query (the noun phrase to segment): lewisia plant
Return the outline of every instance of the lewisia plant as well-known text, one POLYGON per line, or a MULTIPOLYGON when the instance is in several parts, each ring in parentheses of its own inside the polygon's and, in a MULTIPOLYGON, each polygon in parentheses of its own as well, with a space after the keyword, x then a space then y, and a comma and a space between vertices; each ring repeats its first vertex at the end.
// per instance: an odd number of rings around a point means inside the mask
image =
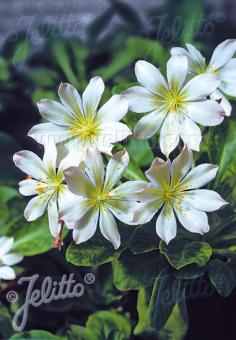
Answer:
POLYGON ((213 126, 221 124, 225 114, 223 108, 214 100, 207 99, 216 89, 220 83, 217 75, 213 73, 209 73, 197 75, 189 81, 186 81, 189 67, 187 57, 177 55, 170 58, 167 64, 167 79, 165 79, 158 68, 151 64, 143 60, 138 61, 135 66, 135 72, 138 82, 143 86, 133 86, 123 93, 129 101, 129 106, 132 111, 139 113, 149 113, 138 121, 134 129, 134 138, 142 139, 146 139, 150 138, 160 130, 160 148, 163 154, 167 156, 175 149, 179 142, 180 138, 187 144, 190 149, 199 151, 199 146, 202 138, 201 131, 197 124, 205 126, 213 126))
POLYGON ((8 280, 12 280, 15 279, 16 275, 14 269, 11 267, 16 264, 17 264, 22 261, 23 257, 19 254, 14 252, 10 252, 14 244, 14 240, 12 237, 8 237, 2 236, 4 237, 0 237, 0 279, 8 280))
POLYGON ((71 84, 62 83, 59 87, 58 94, 62 103, 47 99, 42 100, 37 104, 40 113, 42 117, 49 121, 49 123, 42 123, 35 126, 30 130, 28 135, 35 139, 38 142, 44 144, 46 140, 53 138, 56 144, 63 144, 67 151, 74 149, 82 152, 85 157, 88 146, 96 146, 99 151, 107 154, 111 154, 113 143, 124 140, 127 136, 131 134, 131 130, 124 124, 119 121, 126 115, 128 108, 128 103, 127 99, 120 95, 113 95, 98 111, 98 106, 104 91, 104 85, 103 80, 99 77, 93 77, 90 81, 81 98, 76 89, 71 84))
POLYGON ((179 47, 175 47, 171 49, 171 55, 183 55, 187 57, 189 62, 189 76, 192 77, 198 74, 209 73, 215 73, 220 80, 220 83, 217 89, 211 94, 211 98, 219 101, 225 111, 225 113, 228 117, 231 113, 232 107, 230 103, 224 94, 231 96, 236 96, 235 80, 236 76, 236 59, 232 58, 236 50, 236 39, 227 39, 218 45, 215 49, 208 65, 200 51, 190 44, 186 44, 187 49, 179 47))

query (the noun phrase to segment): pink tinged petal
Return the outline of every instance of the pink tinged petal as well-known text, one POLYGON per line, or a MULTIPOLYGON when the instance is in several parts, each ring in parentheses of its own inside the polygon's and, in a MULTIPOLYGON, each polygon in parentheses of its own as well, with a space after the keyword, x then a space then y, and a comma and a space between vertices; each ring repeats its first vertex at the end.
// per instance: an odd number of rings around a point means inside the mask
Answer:
POLYGON ((140 60, 136 62, 135 67, 135 72, 138 82, 144 86, 147 89, 155 94, 161 95, 162 97, 163 90, 167 90, 168 86, 164 78, 161 73, 155 66, 150 63, 143 60, 140 60))
POLYGON ((106 239, 112 243, 115 249, 117 249, 119 248, 121 243, 120 236, 117 226, 117 224, 113 216, 110 212, 110 211, 102 207, 100 209, 99 226, 102 234, 106 239))
POLYGON ((221 197, 217 192, 210 190, 204 189, 201 189, 197 190, 191 190, 184 193, 184 197, 183 200, 189 205, 196 209, 208 212, 212 212, 217 210, 228 203, 224 200, 221 197))
POLYGON ((220 84, 220 80, 219 79, 215 74, 211 73, 206 73, 204 74, 200 74, 191 79, 184 87, 181 92, 185 97, 187 102, 188 101, 196 101, 204 99, 215 91, 220 84))
POLYGON ((139 120, 134 128, 133 137, 137 139, 147 139, 152 137, 160 128, 165 118, 165 113, 161 110, 156 110, 146 115, 139 120))
POLYGON ((227 39, 218 45, 215 49, 211 58, 209 65, 210 66, 214 69, 217 70, 219 69, 228 63, 233 56, 236 50, 236 40, 234 39, 227 39))
POLYGON ((96 119, 97 119, 102 122, 116 122, 121 120, 126 114, 128 110, 129 103, 126 97, 121 95, 113 95, 99 110, 97 114, 96 119))
POLYGON ((60 222, 59 224, 58 208, 57 201, 56 199, 53 199, 49 201, 48 206, 48 215, 49 227, 51 234, 53 237, 57 237, 59 233, 61 226, 60 222))
POLYGON ((61 172, 62 172, 68 168, 71 167, 75 166, 75 167, 80 165, 81 162, 83 157, 81 149, 73 149, 75 150, 71 150, 66 157, 63 158, 60 163, 58 169, 58 173, 61 172))
POLYGON ((231 115, 232 107, 230 103, 223 94, 220 90, 221 89, 221 85, 219 88, 219 89, 212 93, 210 97, 212 100, 216 100, 222 107, 224 111, 226 116, 230 116, 231 115))
POLYGON ((64 174, 66 182, 70 191, 75 194, 81 196, 88 197, 92 195, 95 191, 96 190, 93 184, 86 174, 82 173, 82 170, 78 167, 70 167, 64 171, 64 174))
POLYGON ((75 118, 72 113, 61 104, 53 100, 45 99, 41 100, 37 103, 37 104, 39 111, 42 117, 51 122, 55 124, 64 126, 68 126, 72 124, 75 118))
POLYGON ((33 221, 37 219, 43 215, 47 206, 48 202, 48 198, 46 194, 42 194, 40 195, 35 197, 30 200, 25 209, 24 214, 26 220, 29 221, 33 221))
POLYGON ((23 260, 23 256, 16 253, 10 253, 12 254, 7 254, 2 256, 2 260, 3 264, 8 265, 6 266, 11 266, 16 264, 22 261, 23 260))
POLYGON ((160 131, 160 148, 162 153, 168 158, 170 153, 175 149, 179 142, 179 138, 181 126, 181 118, 183 117, 178 116, 173 112, 169 112, 166 117, 160 131))
POLYGON ((94 186, 97 188, 102 188, 104 179, 104 165, 103 160, 101 155, 95 147, 89 147, 87 150, 85 161, 86 167, 86 172, 94 186))
POLYGON ((215 126, 221 124, 224 119, 225 112, 224 111, 222 106, 215 101, 213 100, 205 100, 207 101, 199 102, 193 102, 188 103, 185 105, 186 113, 193 121, 204 126, 215 126))
POLYGON ((113 199, 115 200, 110 200, 105 203, 105 207, 110 210, 115 217, 122 222, 126 224, 132 224, 131 222, 133 218, 133 214, 136 208, 138 207, 139 203, 131 201, 119 200, 117 200, 113 199))
POLYGON ((216 175, 218 170, 218 166, 210 164, 201 164, 191 170, 184 178, 181 183, 182 184, 188 188, 186 189, 192 189, 199 188, 205 185, 209 182, 214 179, 216 175))
POLYGON ((151 165, 151 166, 145 173, 146 177, 150 180, 155 187, 159 189, 160 188, 164 189, 168 187, 170 182, 171 165, 170 160, 164 161, 160 158, 155 158, 151 165))
POLYGON ((84 116, 81 98, 75 87, 70 84, 66 83, 61 83, 59 87, 58 94, 62 103, 69 111, 73 113, 75 117, 82 117, 84 116))
POLYGON ((93 77, 90 81, 83 94, 82 98, 83 108, 86 117, 87 116, 93 116, 95 113, 97 109, 98 105, 100 101, 105 88, 102 78, 98 77, 93 77))
POLYGON ((76 228, 73 232, 73 237, 74 241, 78 244, 85 242, 93 236, 96 231, 97 227, 98 219, 99 215, 99 211, 97 208, 93 208, 84 215, 80 220, 76 222, 76 228))
POLYGON ((144 190, 141 191, 138 195, 140 201, 143 202, 150 202, 155 201, 160 198, 162 191, 163 190, 158 189, 150 183, 146 183, 144 190))
POLYGON ((24 150, 18 152, 14 154, 13 159, 14 162, 16 166, 17 167, 21 170, 28 175, 32 176, 34 178, 39 179, 46 178, 47 176, 47 170, 41 159, 35 154, 30 151, 24 150))
POLYGON ((176 219, 172 208, 170 204, 166 203, 158 216, 156 223, 156 232, 159 237, 167 244, 173 239, 176 237, 177 229, 176 219))
POLYGON ((47 184, 43 182, 38 181, 32 179, 28 179, 21 181, 19 184, 19 191, 22 195, 27 196, 31 196, 39 194, 39 187, 41 191, 41 189, 45 189, 47 186, 47 184))
POLYGON ((109 122, 107 123, 103 123, 99 126, 100 132, 100 134, 97 141, 97 144, 99 148, 109 146, 113 143, 124 140, 125 139, 130 135, 132 134, 131 130, 128 127, 128 126, 122 123, 118 122, 109 122))
POLYGON ((209 231, 210 227, 209 227, 207 214, 204 212, 196 209, 186 204, 179 204, 181 205, 176 205, 175 204, 174 209, 177 215, 177 217, 182 226, 190 232, 203 234, 209 231))
POLYGON ((132 224, 136 225, 143 224, 144 224, 152 220, 153 217, 157 212, 160 208, 162 204, 160 200, 156 200, 152 201, 144 203, 139 203, 134 211, 133 216, 132 224))
POLYGON ((121 178, 126 170, 128 166, 129 162, 129 157, 128 153, 124 150, 118 152, 112 157, 108 163, 106 171, 106 175, 104 185, 104 191, 109 192, 121 178))
POLYGON ((8 280, 12 280, 16 278, 16 276, 14 271, 11 267, 7 266, 0 266, 0 279, 8 280))
POLYGON ((202 138, 201 130, 200 129, 195 122, 186 116, 185 116, 182 123, 180 131, 180 136, 184 143, 192 150, 199 151, 199 148, 202 138))
POLYGON ((59 143, 68 141, 72 136, 71 132, 68 127, 56 125, 51 123, 42 123, 37 125, 36 125, 28 132, 28 136, 29 136, 41 144, 45 144, 46 143, 52 139, 57 144, 59 143))
POLYGON ((129 103, 129 109, 134 112, 140 113, 144 113, 152 111, 156 109, 158 101, 157 100, 158 97, 153 94, 147 90, 143 87, 139 86, 134 86, 123 92, 123 96, 127 98, 129 103))
POLYGON ((51 138, 44 146, 44 151, 43 162, 50 173, 54 173, 54 175, 56 171, 57 159, 57 149, 55 144, 53 140, 51 138))
POLYGON ((97 144, 96 146, 98 149, 98 151, 107 155, 112 156, 112 150, 114 146, 115 145, 109 144, 104 145, 103 142, 101 144, 97 144))
POLYGON ((5 237, 0 237, 0 257, 1 257, 9 252, 12 248, 13 247, 14 241, 13 237, 7 237, 3 236, 5 237))
POLYGON ((174 91, 175 91, 179 92, 186 78, 188 69, 188 61, 186 57, 177 55, 173 56, 168 60, 167 65, 167 77, 169 85, 170 88, 174 91))
POLYGON ((193 160, 193 154, 191 150, 185 145, 183 149, 179 155, 173 160, 171 167, 171 185, 175 185, 180 182, 180 181, 189 171, 191 167, 193 160))
POLYGON ((119 199, 136 201, 139 200, 139 193, 143 191, 147 184, 147 183, 148 182, 136 180, 138 181, 128 181, 115 188, 115 189, 110 192, 109 191, 109 196, 110 196, 115 199, 115 198, 119 198, 119 199))

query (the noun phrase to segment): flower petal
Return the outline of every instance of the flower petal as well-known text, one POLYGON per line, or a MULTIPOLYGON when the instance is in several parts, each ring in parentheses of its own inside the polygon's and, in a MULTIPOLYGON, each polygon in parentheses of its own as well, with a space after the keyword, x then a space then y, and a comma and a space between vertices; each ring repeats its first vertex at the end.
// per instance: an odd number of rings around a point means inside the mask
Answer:
POLYGON ((151 165, 151 166, 145 173, 146 177, 150 180, 155 187, 159 189, 160 188, 164 189, 168 187, 169 185, 170 179, 171 165, 170 160, 164 161, 160 158, 155 158, 151 165))
POLYGON ((61 101, 66 108, 73 113, 75 117, 82 117, 84 116, 81 98, 78 92, 75 87, 70 84, 66 83, 61 83, 59 87, 58 94, 61 100, 61 101))
POLYGON ((115 143, 123 140, 133 133, 131 131, 128 127, 128 126, 122 123, 118 122, 109 122, 105 123, 102 123, 99 128, 100 128, 100 134, 98 138, 98 142, 97 142, 99 147, 104 146, 110 145, 111 143, 115 143))
POLYGON ((78 196, 76 196, 74 200, 69 202, 65 201, 63 205, 61 203, 60 208, 59 219, 64 221, 67 222, 71 222, 80 220, 91 208, 93 205, 93 203, 91 199, 85 198, 78 196))
POLYGON ((138 82, 142 84, 145 88, 154 93, 162 96, 163 90, 168 90, 168 86, 164 78, 161 73, 155 66, 150 63, 143 60, 140 60, 136 62, 135 67, 135 72, 138 82))
POLYGON ((139 203, 134 211, 133 216, 132 224, 136 225, 143 224, 144 224, 150 221, 160 208, 162 204, 163 203, 159 200, 155 200, 145 203, 139 203))
POLYGON ((71 131, 68 128, 68 127, 56 125, 51 123, 42 123, 34 126, 31 129, 28 133, 28 135, 39 143, 44 144, 49 140, 53 139, 56 144, 59 143, 67 141, 72 137, 71 131))
POLYGON ((25 219, 28 221, 33 221, 37 219, 43 215, 47 206, 48 202, 48 197, 46 194, 42 194, 40 195, 35 197, 30 200, 27 205, 24 212, 25 219))
POLYGON ((165 118, 165 114, 161 108, 160 110, 156 110, 146 115, 139 120, 134 128, 133 137, 139 139, 147 139, 152 137, 160 128, 165 118))
POLYGON ((200 129, 195 122, 186 116, 185 116, 182 123, 180 133, 180 135, 184 143, 192 150, 199 151, 199 148, 202 138, 201 130, 200 129))
POLYGON ((68 154, 67 156, 62 159, 59 165, 58 169, 58 173, 63 171, 70 167, 77 166, 79 166, 81 162, 83 157, 81 149, 72 149, 68 154))
POLYGON ((14 242, 14 241, 13 237, 9 237, 3 236, 4 237, 0 237, 0 257, 1 257, 6 254, 12 249, 14 242))
POLYGON ((105 180, 104 185, 104 190, 105 192, 109 192, 120 179, 123 175, 127 168, 129 163, 129 157, 128 153, 124 150, 118 152, 112 157, 108 163, 107 167, 105 180))
POLYGON ((188 44, 188 42, 186 45, 189 52, 191 56, 190 67, 195 69, 197 68, 199 70, 204 70, 206 67, 205 59, 202 55, 199 50, 195 48, 192 44, 188 44))
POLYGON ((94 209, 89 210, 80 220, 76 222, 76 228, 73 232, 73 237, 74 241, 78 244, 85 242, 93 236, 96 231, 97 227, 98 220, 99 214, 99 210, 96 208, 92 208, 94 209))
POLYGON ((167 65, 167 77, 169 85, 169 86, 174 93, 178 93, 180 90, 186 78, 188 69, 188 60, 185 56, 175 55, 177 56, 173 56, 168 60, 167 65))
POLYGON ((139 199, 139 193, 143 191, 147 184, 147 182, 138 180, 134 181, 128 181, 115 188, 115 189, 110 192, 109 193, 110 196, 115 199, 130 200, 135 201, 139 199))
POLYGON ((170 153, 175 149, 179 142, 180 128, 181 128, 180 119, 182 117, 176 115, 174 112, 169 112, 166 117, 160 131, 160 148, 162 153, 168 158, 170 153))
POLYGON ((90 81, 83 94, 82 99, 83 107, 85 115, 86 116, 93 116, 95 113, 102 96, 105 87, 102 78, 98 77, 93 77, 90 81))
POLYGON ((20 182, 19 183, 19 191, 22 195, 27 196, 31 196, 36 195, 39 193, 37 189, 40 187, 41 188, 46 188, 47 185, 45 183, 41 182, 31 179, 27 179, 20 182))
POLYGON ((215 91, 220 84, 220 81, 218 77, 213 73, 207 73, 203 74, 200 74, 191 79, 184 87, 181 92, 186 98, 186 101, 195 101, 205 99, 215 91))
POLYGON ((75 118, 72 113, 68 110, 61 104, 53 100, 45 99, 41 100, 37 103, 37 104, 39 111, 42 117, 51 122, 55 124, 61 125, 64 126, 68 126, 72 124, 75 118))
POLYGON ((213 92, 210 97, 213 100, 217 100, 215 101, 219 102, 222 107, 224 111, 226 116, 230 116, 231 115, 232 107, 230 103, 223 94, 220 90, 221 89, 221 85, 219 88, 220 89, 213 92))
POLYGON ((215 126, 220 124, 224 120, 224 116, 225 114, 222 106, 215 101, 213 100, 205 100, 207 101, 199 102, 191 102, 186 104, 185 106, 186 110, 186 114, 195 122, 205 126, 215 126))
POLYGON ((94 186, 99 190, 102 189, 104 178, 104 165, 102 157, 98 150, 94 147, 88 147, 87 152, 85 160, 86 168, 86 172, 94 186))
POLYGON ((16 276, 14 271, 11 267, 7 266, 0 266, 0 279, 8 280, 12 280, 16 278, 16 276))
POLYGON ((137 207, 138 207, 139 203, 131 201, 119 200, 114 200, 110 199, 112 200, 107 200, 107 202, 105 202, 105 207, 110 210, 115 217, 122 222, 126 224, 132 224, 131 222, 133 218, 133 213, 137 207))
POLYGON ((162 209, 161 212, 158 216, 156 223, 156 232, 159 237, 167 244, 173 239, 176 237, 177 231, 177 226, 175 216, 172 208, 170 204, 166 203, 162 209))
POLYGON ((176 206, 175 204, 174 209, 177 215, 179 221, 185 229, 186 229, 191 232, 203 234, 209 231, 210 227, 209 227, 207 214, 204 212, 196 209, 186 204, 179 204, 181 205, 176 206))
POLYGON ((65 179, 67 184, 70 191, 75 194, 80 196, 89 197, 94 193, 96 189, 91 181, 86 174, 82 173, 82 170, 78 167, 69 167, 71 168, 67 168, 64 172, 65 179))
POLYGON ((50 173, 54 173, 54 175, 56 171, 57 157, 57 149, 55 144, 53 140, 51 138, 44 146, 44 151, 43 162, 50 173))
POLYGON ((146 183, 144 190, 143 190, 138 194, 139 200, 139 201, 144 202, 149 202, 156 201, 156 200, 161 198, 162 191, 158 189, 150 182, 148 183, 146 183))
POLYGON ((22 255, 15 253, 9 253, 11 254, 7 254, 2 256, 2 260, 3 264, 8 265, 6 266, 11 266, 16 264, 22 261, 23 257, 22 255))
POLYGON ((218 166, 210 164, 201 164, 191 170, 184 178, 181 183, 189 189, 192 189, 199 188, 205 185, 209 182, 214 179, 218 170, 218 166))
POLYGON ((217 70, 219 69, 228 63, 233 56, 236 50, 236 40, 234 39, 227 39, 218 45, 215 49, 212 55, 209 65, 210 66, 214 69, 217 70))
POLYGON ((118 232, 117 224, 113 216, 110 212, 109 210, 102 208, 100 210, 99 224, 102 235, 109 241, 113 244, 114 248, 117 249, 119 248, 121 242, 120 237, 119 230, 118 232))
POLYGON ((47 170, 41 159, 34 153, 25 149, 14 154, 13 159, 13 160, 15 164, 20 170, 36 179, 42 179, 47 177, 47 170))
POLYGON ((139 86, 135 86, 126 90, 123 94, 128 100, 129 104, 129 109, 134 112, 140 113, 144 113, 152 111, 156 109, 157 107, 157 97, 143 87, 139 86))
POLYGON ((173 161, 171 167, 171 185, 175 185, 180 182, 181 179, 187 174, 191 167, 193 160, 193 154, 191 150, 185 145, 181 152, 173 161))
POLYGON ((121 95, 113 95, 99 110, 97 114, 96 119, 97 119, 102 122, 116 122, 121 120, 126 114, 128 110, 129 103, 126 97, 121 95))
POLYGON ((189 205, 196 209, 208 212, 212 212, 217 210, 221 208, 224 205, 229 204, 224 200, 222 199, 220 195, 216 192, 212 190, 202 189, 198 189, 200 190, 191 190, 184 193, 183 200, 189 205))
POLYGON ((61 225, 59 222, 58 208, 57 201, 56 199, 51 199, 48 204, 48 215, 49 227, 51 234, 53 237, 57 237, 60 231, 61 225))

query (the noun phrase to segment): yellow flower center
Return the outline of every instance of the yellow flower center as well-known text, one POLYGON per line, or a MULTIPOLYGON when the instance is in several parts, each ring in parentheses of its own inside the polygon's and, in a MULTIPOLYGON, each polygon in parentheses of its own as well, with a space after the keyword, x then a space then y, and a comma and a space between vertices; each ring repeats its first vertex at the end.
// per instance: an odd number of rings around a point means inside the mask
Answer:
POLYGON ((92 117, 86 117, 88 118, 83 118, 77 119, 73 121, 73 125, 70 128, 71 132, 73 136, 78 136, 81 140, 82 141, 88 142, 95 141, 99 131, 97 123, 96 123, 92 117))
POLYGON ((207 67, 206 71, 209 72, 213 73, 218 76, 220 75, 219 71, 218 71, 212 67, 210 66, 208 67, 207 67))

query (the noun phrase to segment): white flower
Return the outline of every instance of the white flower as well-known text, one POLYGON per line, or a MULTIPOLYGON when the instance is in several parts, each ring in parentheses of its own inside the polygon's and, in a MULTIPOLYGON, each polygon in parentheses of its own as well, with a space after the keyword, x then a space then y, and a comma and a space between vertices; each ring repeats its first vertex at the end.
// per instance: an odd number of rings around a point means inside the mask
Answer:
POLYGON ((42 123, 35 126, 29 131, 29 135, 38 142, 44 144, 47 139, 53 137, 56 144, 63 142, 67 150, 76 149, 83 150, 83 154, 85 154, 88 146, 92 145, 96 145, 99 151, 110 154, 114 143, 125 139, 131 132, 129 128, 124 124, 119 122, 125 115, 128 109, 128 103, 126 99, 119 95, 114 95, 97 111, 98 105, 104 91, 104 85, 103 80, 99 77, 93 77, 90 81, 82 96, 82 101, 78 92, 72 85, 64 83, 59 86, 58 93, 62 104, 55 101, 46 99, 42 100, 38 103, 38 107, 40 114, 50 123, 42 123))
POLYGON ((138 86, 134 86, 123 93, 128 98, 131 110, 135 112, 151 112, 139 120, 134 130, 134 137, 140 139, 146 139, 151 137, 160 129, 160 146, 161 150, 167 157, 175 148, 178 145, 180 136, 190 149, 199 151, 199 145, 201 141, 201 132, 196 123, 207 126, 212 126, 220 124, 223 120, 224 116, 224 112, 221 106, 213 100, 207 100, 207 96, 214 92, 220 83, 216 75, 212 73, 198 75, 185 84, 188 68, 188 59, 184 56, 172 56, 167 63, 167 82, 157 68, 148 62, 141 60, 136 63, 135 67, 135 71, 137 79, 144 87, 138 86))
POLYGON ((218 45, 215 49, 210 60, 209 65, 207 65, 205 59, 200 52, 194 46, 190 44, 186 44, 187 49, 177 47, 171 48, 171 55, 184 55, 188 58, 189 64, 189 70, 192 76, 198 74, 213 72, 218 76, 221 82, 217 89, 211 96, 212 99, 218 100, 224 109, 227 116, 230 116, 232 108, 230 102, 226 98, 223 93, 230 96, 236 97, 236 89, 235 85, 236 81, 236 58, 232 58, 236 50, 236 39, 227 39, 218 45))
POLYGON ((16 275, 15 276, 15 271, 10 267, 22 261, 23 258, 24 257, 16 253, 10 253, 11 248, 12 249, 14 241, 12 237, 0 237, 0 279, 9 280, 15 279, 16 275))
POLYGON ((22 195, 28 196, 37 195, 31 199, 25 209, 24 214, 27 221, 34 221, 43 215, 46 209, 48 210, 48 215, 50 231, 53 236, 57 237, 60 231, 61 227, 58 220, 58 209, 69 200, 72 200, 76 197, 71 193, 63 182, 64 178, 63 171, 67 168, 73 165, 79 165, 81 160, 78 156, 77 152, 71 151, 60 163, 57 170, 57 148, 52 140, 45 144, 45 150, 43 160, 40 159, 37 155, 30 151, 25 150, 18 152, 13 156, 13 160, 16 166, 29 176, 32 177, 19 182, 19 190, 22 195))
POLYGON ((73 229, 73 238, 77 244, 84 242, 91 238, 94 234, 97 228, 98 223, 103 236, 113 244, 116 249, 120 246, 120 236, 114 216, 119 220, 129 225, 133 217, 133 212, 139 203, 137 203, 137 193, 142 191, 147 182, 143 181, 129 181, 122 184, 114 189, 115 184, 119 182, 129 163, 129 157, 127 151, 122 151, 115 154, 108 163, 106 171, 106 176, 104 176, 104 164, 101 155, 93 148, 88 148, 86 159, 85 161, 86 165, 85 172, 82 172, 79 167, 72 167, 64 171, 66 182, 69 188, 73 193, 78 195, 78 202, 72 202, 62 209, 60 213, 60 219, 65 221, 67 225, 73 229))
POLYGON ((139 196, 142 202, 140 207, 134 213, 133 224, 140 224, 146 223, 151 220, 158 210, 162 209, 156 221, 156 231, 159 237, 167 243, 175 237, 177 232, 176 215, 179 221, 188 231, 202 234, 209 231, 208 219, 206 212, 212 212, 227 204, 217 193, 211 190, 203 189, 198 189, 213 179, 216 175, 218 167, 210 164, 202 164, 190 170, 192 162, 192 151, 185 146, 181 153, 171 164, 170 160, 164 161, 157 157, 153 162, 150 168, 146 171, 146 175, 150 182, 139 196))

